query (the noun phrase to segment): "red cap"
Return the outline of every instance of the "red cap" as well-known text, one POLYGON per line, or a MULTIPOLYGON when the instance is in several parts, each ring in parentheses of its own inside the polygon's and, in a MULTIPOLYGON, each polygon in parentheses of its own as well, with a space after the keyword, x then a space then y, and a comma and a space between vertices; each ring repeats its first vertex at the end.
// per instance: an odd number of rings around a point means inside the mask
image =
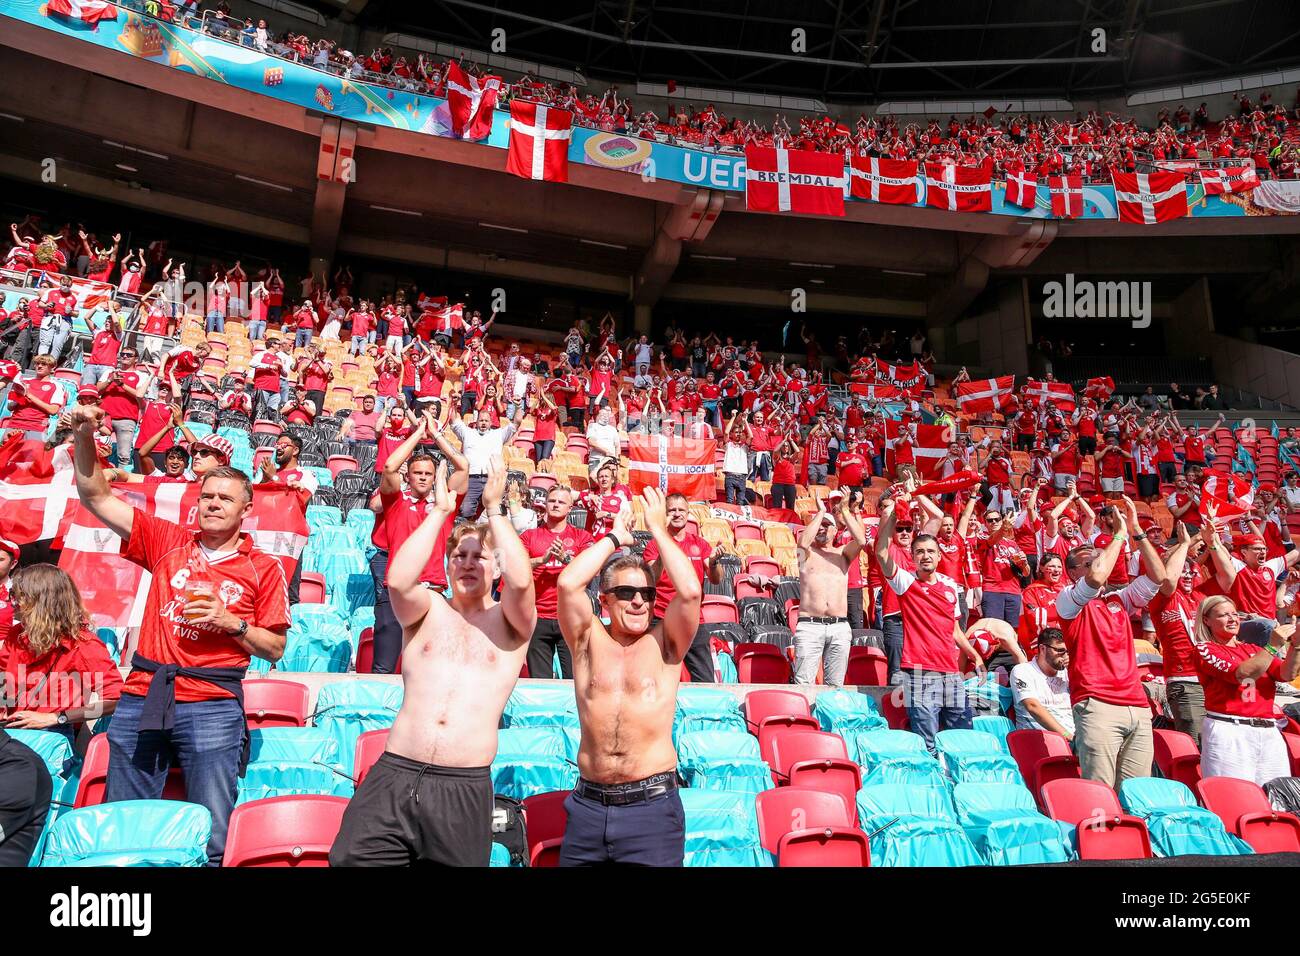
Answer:
POLYGON ((76 395, 76 399, 91 398, 98 400, 100 396, 98 389, 94 386, 90 385, 85 385, 78 388, 76 395))
POLYGON ((1233 542, 1234 548, 1239 549, 1254 546, 1264 546, 1265 542, 1261 536, 1253 533, 1234 535, 1233 542))
POLYGON ((0 550, 9 554, 14 562, 19 561, 20 546, 16 543, 4 537, 0 537, 0 550))

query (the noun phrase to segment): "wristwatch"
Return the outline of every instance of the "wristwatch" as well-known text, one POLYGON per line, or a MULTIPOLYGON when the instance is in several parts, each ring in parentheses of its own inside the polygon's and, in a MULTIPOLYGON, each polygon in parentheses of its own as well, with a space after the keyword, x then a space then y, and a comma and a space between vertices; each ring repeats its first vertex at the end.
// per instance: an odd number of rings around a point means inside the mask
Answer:
POLYGON ((619 539, 615 532, 611 531, 602 536, 602 540, 611 540, 617 550, 625 546, 619 539))
POLYGON ((65 711, 59 711, 56 716, 56 725, 61 727, 68 725, 69 719, 65 711))
POLYGON ((1132 536, 1132 540, 1139 542, 1147 539, 1147 533, 1139 533, 1132 536))
POLYGON ((237 638, 243 638, 247 633, 249 629, 249 625, 247 621, 241 619, 239 622, 239 626, 233 635, 237 638))

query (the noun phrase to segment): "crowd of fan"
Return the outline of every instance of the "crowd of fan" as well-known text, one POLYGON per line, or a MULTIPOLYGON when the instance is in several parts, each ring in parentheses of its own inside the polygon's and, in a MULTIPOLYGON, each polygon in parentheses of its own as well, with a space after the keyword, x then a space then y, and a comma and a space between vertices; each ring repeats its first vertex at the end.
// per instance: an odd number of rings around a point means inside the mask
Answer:
MULTIPOLYGON (((1025 170, 1040 177, 1077 172, 1088 182, 1108 182, 1112 170, 1131 172, 1171 161, 1219 161, 1253 165, 1261 178, 1295 179, 1300 168, 1300 146, 1293 136, 1292 124, 1300 121, 1300 89, 1291 108, 1273 100, 1271 90, 1260 91, 1257 102, 1248 94, 1234 94, 1235 112, 1211 118, 1207 104, 1160 109, 1153 127, 1141 124, 1135 117, 1094 111, 1064 119, 987 111, 983 114, 911 123, 892 115, 774 117, 768 125, 749 118, 727 117, 711 103, 700 109, 684 103, 662 118, 649 109, 639 110, 612 85, 599 96, 526 74, 502 87, 501 104, 516 96, 573 111, 576 124, 691 148, 740 153, 748 143, 769 145, 969 166, 991 163, 997 178, 1025 170)), ((297 32, 272 33, 264 19, 233 19, 223 1, 200 17, 197 0, 174 6, 158 0, 143 0, 143 9, 155 16, 194 18, 207 33, 273 55, 399 90, 433 96, 445 96, 448 63, 421 53, 409 57, 384 46, 363 56, 326 39, 313 40, 297 32)), ((475 63, 460 63, 470 76, 486 76, 486 69, 475 63)))

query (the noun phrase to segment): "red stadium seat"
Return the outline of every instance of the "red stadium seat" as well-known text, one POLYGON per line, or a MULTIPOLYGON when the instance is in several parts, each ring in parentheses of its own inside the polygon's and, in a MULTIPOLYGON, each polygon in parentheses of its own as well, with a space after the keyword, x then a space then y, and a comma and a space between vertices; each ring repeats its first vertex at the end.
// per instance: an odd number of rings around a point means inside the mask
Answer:
POLYGON ((309 714, 310 700, 310 687, 297 681, 274 679, 251 679, 243 682, 245 716, 250 729, 261 729, 269 727, 304 727, 309 714))
POLYGON ((1055 779, 1078 779, 1080 775, 1078 759, 1073 753, 1068 742, 1059 734, 1042 730, 1025 729, 1011 731, 1006 738, 1009 752, 1017 764, 1023 779, 1040 806, 1044 806, 1041 794, 1042 784, 1055 779))
POLYGON ((308 604, 324 604, 327 599, 326 581, 323 574, 315 572, 302 572, 299 589, 299 603, 308 604))
POLYGON ((742 519, 734 522, 732 526, 734 540, 756 540, 761 541, 765 540, 762 523, 742 519))
POLYGON ((778 716, 810 716, 810 708, 806 696, 797 690, 753 690, 745 697, 744 708, 747 724, 752 734, 757 734, 758 728, 764 718, 778 716))
POLYGON ((1049 817, 1076 826, 1080 860, 1103 860, 1151 858, 1152 854, 1149 835, 1145 823, 1139 818, 1123 813, 1116 794, 1112 789, 1096 781, 1077 779, 1057 779, 1043 785, 1043 800, 1049 817))
POLYGON ((809 715, 788 714, 790 715, 772 715, 762 718, 755 729, 755 735, 759 742, 761 758, 770 766, 774 766, 774 741, 779 737, 789 733, 820 732, 821 728, 817 720, 809 715))
POLYGON ((358 737, 354 751, 353 768, 353 777, 358 788, 378 758, 385 752, 390 728, 380 728, 364 732, 358 737))
POLYGON ((732 653, 737 667, 739 683, 766 683, 789 684, 791 679, 791 670, 789 664, 779 648, 770 644, 741 643, 736 645, 732 653))
POLYGON ((782 573, 782 567, 777 561, 771 558, 750 555, 745 558, 744 569, 745 574, 767 577, 779 577, 782 573))
POLYGON ((799 601, 794 599, 790 599, 786 601, 785 610, 785 615, 788 629, 793 633, 797 628, 799 608, 799 601))
POLYGON ((1197 783, 1201 780, 1200 760, 1201 756, 1194 738, 1189 734, 1169 729, 1155 729, 1153 733, 1155 762, 1162 776, 1182 783, 1195 792, 1197 783))
POLYGON ((536 868, 558 868, 560 864, 560 859, 563 841, 559 838, 540 842, 530 851, 530 866, 536 868))
MULTIPOLYGON (((356 663, 356 673, 373 673, 374 640, 372 627, 366 627, 359 636, 356 663)), ((393 674, 401 674, 402 670, 401 654, 399 654, 393 674)))
POLYGON ((223 862, 223 867, 324 867, 329 865, 329 851, 337 836, 349 801, 345 797, 320 795, 288 795, 257 800, 236 806, 230 816, 223 862))
POLYGON ((733 580, 733 586, 737 602, 747 597, 771 597, 771 591, 766 588, 761 588, 752 582, 746 575, 738 574, 733 580))
MULTIPOLYGON (((103 804, 109 761, 109 745, 106 733, 92 735, 83 759, 78 789, 72 806, 79 808, 103 804)), ((183 775, 178 765, 173 765, 165 781, 162 799, 186 801, 186 792, 183 775)))
POLYGON ((888 686, 888 666, 887 655, 881 649, 870 646, 851 646, 845 679, 845 685, 868 686, 888 686))
POLYGON ((572 791, 553 791, 528 797, 523 802, 525 822, 531 865, 536 866, 558 866, 558 846, 564 835, 568 817, 563 804, 572 791), (556 853, 550 854, 545 852, 544 844, 555 844, 556 853))
POLYGON ((777 850, 778 867, 855 868, 868 867, 870 863, 869 838, 861 830, 849 827, 826 827, 819 829, 807 829, 788 833, 781 840, 777 850))
POLYGON ((881 714, 886 720, 889 727, 896 730, 910 730, 910 718, 906 708, 903 704, 901 692, 891 691, 881 696, 878 702, 881 714))
POLYGON ((723 595, 707 594, 702 597, 701 608, 701 621, 706 624, 713 623, 739 623, 739 612, 735 601, 723 595))
POLYGON ((531 476, 528 481, 529 488, 535 488, 547 492, 558 484, 558 480, 555 475, 544 473, 538 473, 531 476))
POLYGON ((277 435, 281 434, 283 430, 281 425, 277 422, 264 419, 258 419, 253 423, 252 434, 270 434, 277 435))
POLYGON ((780 735, 773 741, 772 749, 775 773, 789 786, 809 787, 842 795, 850 810, 853 823, 856 826, 856 795, 861 786, 861 771, 859 766, 848 758, 845 741, 837 735, 820 732, 807 731, 780 735))
POLYGON ((1300 735, 1288 733, 1283 733, 1283 738, 1288 750, 1291 772, 1291 776, 1300 776, 1300 735))
POLYGON ((839 794, 802 787, 783 787, 759 793, 756 799, 756 811, 760 844, 769 852, 775 854, 783 837, 794 831, 828 827, 852 827, 849 809, 839 794))
POLYGON ((356 458, 346 455, 331 455, 327 460, 327 465, 332 475, 336 480, 341 471, 358 471, 360 466, 356 458))
POLYGON ((1284 852, 1300 852, 1300 819, 1291 814, 1275 811, 1263 789, 1252 781, 1227 777, 1210 777, 1198 780, 1197 791, 1205 807, 1220 817, 1228 831, 1244 839, 1257 853, 1284 852))

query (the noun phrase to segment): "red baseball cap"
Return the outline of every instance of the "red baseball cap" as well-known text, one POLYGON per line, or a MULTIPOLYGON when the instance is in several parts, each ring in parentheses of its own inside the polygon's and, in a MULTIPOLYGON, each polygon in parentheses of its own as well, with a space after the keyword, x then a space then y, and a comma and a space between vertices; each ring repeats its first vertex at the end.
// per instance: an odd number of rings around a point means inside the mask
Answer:
POLYGON ((20 550, 20 546, 16 543, 4 537, 0 537, 0 550, 9 554, 14 562, 19 561, 20 550))

